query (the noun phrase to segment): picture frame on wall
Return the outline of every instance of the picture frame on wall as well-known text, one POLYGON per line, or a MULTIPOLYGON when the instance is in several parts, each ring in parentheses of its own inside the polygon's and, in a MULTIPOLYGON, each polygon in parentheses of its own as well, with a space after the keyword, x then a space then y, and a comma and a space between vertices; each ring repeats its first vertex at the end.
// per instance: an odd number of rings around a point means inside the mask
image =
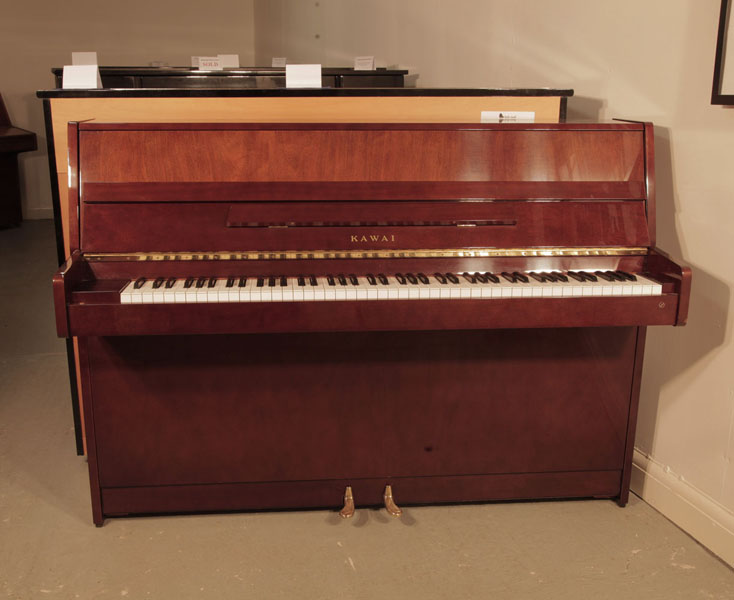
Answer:
POLYGON ((734 28, 731 24, 731 8, 732 0, 722 0, 721 5, 716 51, 711 104, 721 105, 734 105, 734 28))

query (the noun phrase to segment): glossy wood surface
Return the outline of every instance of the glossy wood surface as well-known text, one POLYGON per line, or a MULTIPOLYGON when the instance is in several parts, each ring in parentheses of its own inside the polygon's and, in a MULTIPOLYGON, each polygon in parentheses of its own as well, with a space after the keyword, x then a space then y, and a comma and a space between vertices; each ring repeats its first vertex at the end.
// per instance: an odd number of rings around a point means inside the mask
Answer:
POLYGON ((401 503, 421 503, 556 497, 606 497, 627 502, 646 326, 685 323, 691 272, 650 246, 652 134, 644 124, 479 126, 475 125, 119 125, 80 123, 70 162, 75 181, 71 196, 79 205, 79 229, 71 228, 81 249, 55 276, 55 295, 60 334, 79 335, 83 386, 95 524, 106 516, 130 513, 339 506, 346 484, 353 487, 358 506, 378 504, 388 483, 401 503), (122 305, 120 289, 136 277, 295 275, 299 274, 559 270, 623 270, 651 276, 662 284, 661 296, 162 305, 122 305), (525 248, 517 256, 410 258, 411 249, 525 248), (362 258, 307 258, 310 250, 366 251, 362 258), (551 247, 601 248, 585 256, 552 255, 551 247), (123 253, 164 252, 169 260, 131 260, 123 253), (258 259, 220 259, 223 252, 263 251, 258 259), (403 258, 368 256, 378 248, 407 252, 403 258), (197 252, 197 260, 173 260, 175 253, 197 252), (104 260, 83 254, 96 251, 119 253, 104 260), (278 258, 285 249, 304 253, 297 259, 278 258), (614 255, 603 250, 612 246, 630 250, 614 255), (387 245, 370 237, 375 231, 388 238, 387 245))
MULTIPOLYGON (((505 483, 494 493, 488 480, 463 500, 524 497, 523 486, 533 495, 614 495, 619 492, 636 345, 636 328, 582 329, 512 331, 304 335, 87 338, 100 488, 289 482, 321 481, 330 489, 330 480, 375 480, 374 490, 357 501, 374 503, 382 481, 392 481, 404 502, 456 501, 448 489, 400 484, 402 478, 505 475, 505 483), (543 473, 572 481, 572 473, 589 473, 592 485, 560 485, 535 494, 543 476, 507 477, 521 473, 543 473), (537 380, 551 377, 556 385, 538 387, 537 380), (602 472, 609 472, 616 486, 611 485, 602 472)), ((258 497, 262 507, 301 506, 299 495, 291 490, 282 497, 258 497)))

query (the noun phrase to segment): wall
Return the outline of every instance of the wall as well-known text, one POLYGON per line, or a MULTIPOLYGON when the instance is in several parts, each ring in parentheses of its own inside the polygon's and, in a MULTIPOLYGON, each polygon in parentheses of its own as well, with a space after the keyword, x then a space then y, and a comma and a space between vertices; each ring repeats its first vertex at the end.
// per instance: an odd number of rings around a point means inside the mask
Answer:
POLYGON ((71 63, 71 51, 97 51, 100 63, 106 65, 146 65, 155 60, 168 62, 172 66, 186 66, 190 64, 190 56, 223 53, 238 53, 242 65, 252 65, 254 57, 253 0, 246 0, 234 3, 226 0, 210 0, 204 5, 192 2, 130 0, 118 3, 89 0, 74 0, 64 3, 42 0, 30 2, 11 2, 0 9, 0 89, 14 125, 34 131, 38 135, 39 151, 20 155, 24 218, 52 218, 52 213, 42 103, 35 95, 36 90, 55 88, 50 68, 71 63))
POLYGON ((636 444, 634 490, 734 565, 734 350, 731 324, 734 254, 730 245, 734 236, 734 110, 709 105, 720 0, 619 0, 603 3, 584 0, 494 0, 490 1, 386 0, 255 0, 256 61, 268 65, 272 56, 286 56, 292 62, 319 62, 331 66, 351 64, 355 55, 375 55, 379 64, 408 66, 417 73, 419 86, 452 87, 570 87, 577 93, 569 102, 569 118, 595 119, 626 118, 656 122, 658 214, 658 245, 693 266, 694 276, 689 325, 683 328, 657 328, 649 331, 636 444))

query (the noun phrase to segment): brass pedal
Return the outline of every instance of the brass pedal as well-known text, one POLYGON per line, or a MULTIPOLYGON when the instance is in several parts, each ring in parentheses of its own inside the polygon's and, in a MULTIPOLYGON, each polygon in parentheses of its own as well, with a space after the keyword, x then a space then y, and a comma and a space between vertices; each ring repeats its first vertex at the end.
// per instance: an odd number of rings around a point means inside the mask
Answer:
POLYGON ((343 508, 338 512, 342 518, 350 518, 354 515, 355 511, 354 499, 351 486, 347 486, 345 490, 344 497, 344 504, 343 508))
POLYGON ((402 510, 398 507, 393 498, 391 485, 386 485, 383 498, 385 507, 388 513, 394 517, 400 517, 402 514, 402 510))

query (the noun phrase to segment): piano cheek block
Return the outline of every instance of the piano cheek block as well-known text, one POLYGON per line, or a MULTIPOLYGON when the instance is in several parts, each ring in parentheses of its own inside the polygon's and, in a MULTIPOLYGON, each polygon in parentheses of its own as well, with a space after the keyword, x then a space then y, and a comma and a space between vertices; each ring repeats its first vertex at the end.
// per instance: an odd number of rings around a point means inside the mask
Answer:
POLYGON ((645 165, 654 164, 652 126, 635 123, 581 125, 343 124, 110 124, 91 122, 72 125, 71 201, 79 203, 69 230, 81 246, 53 278, 58 334, 77 337, 94 522, 122 514, 328 507, 348 518, 364 506, 380 505, 396 517, 409 504, 517 499, 591 497, 627 501, 646 326, 685 323, 691 272, 654 248, 654 206, 645 165), (558 377, 583 370, 584 378, 558 377), (197 164, 197 181, 191 181, 191 165, 197 164))

